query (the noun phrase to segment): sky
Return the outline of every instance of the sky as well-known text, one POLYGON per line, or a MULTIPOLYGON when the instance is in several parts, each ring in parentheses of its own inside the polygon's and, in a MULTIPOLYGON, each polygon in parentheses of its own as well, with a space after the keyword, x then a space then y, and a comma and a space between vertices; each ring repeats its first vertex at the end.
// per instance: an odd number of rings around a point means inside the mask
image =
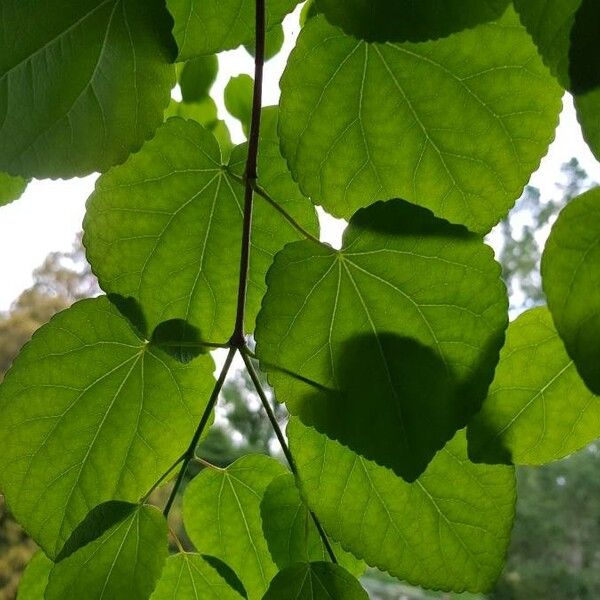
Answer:
MULTIPOLYGON (((93 190, 96 174, 82 179, 32 181, 24 194, 19 200, 0 209, 0 285, 0 311, 7 310, 22 290, 32 284, 32 271, 39 266, 50 252, 69 249, 81 227, 87 198, 93 190)), ((600 182, 600 164, 596 161, 583 140, 570 96, 565 96, 564 107, 556 137, 539 169, 532 177, 530 183, 541 189, 543 198, 554 193, 554 184, 561 179, 560 166, 572 157, 577 158, 592 180, 600 182)), ((223 91, 230 77, 243 73, 253 74, 253 60, 244 48, 220 54, 219 74, 211 92, 219 107, 220 116, 228 121, 234 142, 244 141, 240 124, 226 114, 223 102, 223 91)), ((276 104, 279 96, 279 79, 299 31, 297 11, 285 20, 286 39, 282 51, 265 65, 264 105, 276 104)), ((344 223, 320 212, 323 240, 339 248, 344 223)), ((489 239, 494 244, 493 234, 489 239)))

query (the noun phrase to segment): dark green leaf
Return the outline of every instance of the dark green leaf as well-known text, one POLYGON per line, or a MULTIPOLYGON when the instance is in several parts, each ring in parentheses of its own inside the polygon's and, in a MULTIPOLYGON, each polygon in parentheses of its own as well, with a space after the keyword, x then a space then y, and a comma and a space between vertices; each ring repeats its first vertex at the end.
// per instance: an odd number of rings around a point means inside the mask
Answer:
POLYGON ((168 103, 175 76, 173 64, 174 50, 168 15, 161 0, 80 0, 76 2, 24 0, 3 0, 0 34, 0 169, 13 174, 43 178, 71 177, 104 170, 123 161, 133 151, 137 150, 162 121, 163 110, 168 103))
POLYGON ((412 41, 416 42, 440 38, 473 26, 500 18, 509 4, 509 0, 418 0, 396 0, 392 3, 388 0, 316 0, 317 9, 325 14, 329 22, 340 27, 348 34, 370 41, 412 41))
POLYGON ((579 373, 593 392, 600 395, 600 296, 597 292, 600 288, 600 188, 594 188, 571 202, 563 210, 553 227, 545 249, 542 261, 543 286, 557 330, 564 342, 568 353, 574 361, 579 373))
POLYGON ((208 55, 193 59, 185 63, 182 67, 179 76, 179 82, 181 90, 182 98, 184 102, 197 102, 202 100, 208 96, 211 87, 217 76, 219 65, 217 55, 208 55))
POLYGON ((37 332, 19 356, 0 387, 0 484, 12 512, 50 557, 56 557, 77 526, 93 507, 112 499, 136 502, 181 455, 193 433, 214 383, 212 359, 205 357, 183 366, 138 336, 129 323, 105 297, 81 301, 59 314, 37 332))
POLYGON ((467 460, 465 432, 460 432, 433 460, 424 474, 410 485, 389 471, 364 459, 347 448, 292 419, 287 431, 292 451, 297 464, 304 495, 328 532, 346 548, 368 563, 414 585, 443 590, 485 592, 491 588, 502 570, 514 516, 515 482, 513 467, 476 465, 467 460))
POLYGON ((595 397, 582 382, 553 325, 551 315, 544 306, 526 312, 509 326, 506 344, 501 353, 500 360, 490 391, 481 411, 468 427, 469 455, 484 462, 511 462, 515 464, 542 464, 565 457, 580 449, 600 436, 600 398, 595 397))
POLYGON ((577 12, 571 35, 571 41, 569 53, 569 70, 570 90, 576 95, 584 94, 600 87, 600 3, 596 0, 582 0, 577 12))
POLYGON ((575 103, 578 119, 581 125, 583 136, 588 144, 595 157, 600 161, 600 89, 598 89, 579 96, 575 97, 575 103))
POLYGON ((185 492, 183 512, 186 531, 198 551, 218 558, 232 568, 243 584, 250 600, 260 599, 277 571, 277 567, 271 558, 261 527, 260 505, 264 492, 274 478, 285 472, 284 467, 273 459, 260 455, 248 455, 238 460, 225 470, 205 469, 191 482, 185 492))
POLYGON ((256 327, 257 354, 278 396, 302 420, 367 457, 411 480, 419 475, 436 452, 480 407, 490 385, 507 323, 507 293, 491 251, 478 237, 433 216, 429 211, 397 200, 376 204, 355 214, 347 230, 341 252, 308 240, 287 246, 277 257, 268 275, 268 289, 256 327))
POLYGON ((356 210, 382 198, 401 197, 434 210, 439 216, 464 224, 474 231, 485 232, 505 216, 545 154, 557 124, 562 92, 540 60, 534 46, 511 9, 500 23, 479 26, 444 39, 420 44, 369 44, 344 35, 321 16, 310 20, 302 30, 281 82, 281 135, 283 152, 303 192, 335 216, 350 217, 356 210))
POLYGON ((290 566, 277 574, 271 583, 267 592, 264 596, 263 600, 331 600, 368 600, 368 595, 357 580, 344 569, 338 565, 328 562, 312 562, 310 563, 298 563, 290 566))
POLYGON ((252 109, 254 80, 248 75, 242 74, 230 79, 224 91, 224 101, 228 112, 242 123, 244 133, 248 138, 250 127, 252 109))
POLYGON ((156 508, 148 506, 131 506, 129 513, 120 521, 110 527, 99 537, 54 566, 51 572, 44 600, 88 599, 133 600, 148 600, 159 578, 168 554, 167 539, 167 524, 160 512, 156 508))
POLYGON ((17 600, 44 600, 44 596, 48 581, 49 574, 54 564, 42 551, 38 551, 28 564, 22 575, 19 585, 17 596, 17 600))
MULTIPOLYGON (((267 61, 274 57, 281 51, 285 38, 284 30, 282 25, 277 25, 266 33, 265 42, 265 60, 267 61)), ((246 50, 251 56, 255 57, 255 49, 253 45, 245 45, 246 50)))
POLYGON ((0 207, 5 205, 19 198, 23 193, 28 185, 28 181, 20 177, 14 177, 0 172, 0 207))

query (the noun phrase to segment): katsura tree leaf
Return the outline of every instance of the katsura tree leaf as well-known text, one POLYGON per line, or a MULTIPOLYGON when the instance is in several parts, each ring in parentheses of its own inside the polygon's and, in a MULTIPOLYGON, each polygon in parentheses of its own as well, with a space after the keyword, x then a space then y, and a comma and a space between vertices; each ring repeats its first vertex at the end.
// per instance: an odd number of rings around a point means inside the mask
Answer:
POLYGON ((179 553, 168 558, 151 600, 242 600, 242 596, 232 589, 218 573, 201 555, 192 553, 179 553))
POLYGON ((54 566, 51 572, 44 600, 64 600, 68 598, 109 598, 113 600, 148 600, 159 578, 168 554, 167 533, 167 524, 160 512, 154 507, 132 505, 128 514, 121 520, 109 528, 96 539, 81 548, 54 566))
MULTIPOLYGON (((267 32, 265 38, 265 62, 276 56, 281 51, 285 38, 284 30, 282 25, 277 25, 267 32)), ((253 57, 255 56, 255 48, 253 44, 246 44, 245 47, 246 51, 253 57)))
POLYGON ((56 316, 38 331, 16 360, 0 387, 0 486, 14 515, 51 558, 55 558, 90 509, 108 500, 138 501, 184 451, 201 415, 213 384, 211 358, 204 357, 186 365, 181 364, 142 338, 105 297, 81 301, 56 316))
POLYGON ((462 431, 435 457, 424 474, 414 483, 407 483, 388 470, 378 466, 293 418, 286 429, 305 497, 327 531, 346 548, 368 563, 414 585, 443 590, 485 592, 492 587, 502 570, 513 520, 516 495, 514 469, 508 466, 475 465, 468 460, 466 453, 466 437, 462 431))
POLYGON ((341 252, 309 240, 289 245, 277 257, 267 276, 268 288, 256 325, 257 354, 280 401, 285 401, 290 412, 345 445, 410 480, 420 475, 433 456, 480 407, 492 378, 507 323, 506 290, 492 252, 475 234, 433 216, 429 211, 398 200, 377 203, 358 212, 350 221, 341 252))
MULTIPOLYGON (((213 54, 221 51, 235 48, 243 44, 253 43, 255 24, 255 0, 167 0, 167 5, 175 21, 173 32, 179 48, 179 60, 187 60, 197 56, 213 54)), ((269 0, 266 4, 266 25, 268 30, 281 23, 286 15, 294 10, 299 0, 269 0)))
POLYGON ((197 102, 202 100, 208 96, 211 86, 215 82, 219 67, 217 55, 208 55, 196 58, 189 61, 182 65, 179 74, 179 83, 181 90, 182 98, 184 102, 197 102))
POLYGON ((316 6, 327 18, 329 22, 340 27, 350 35, 370 41, 384 42, 389 41, 399 42, 410 41, 417 42, 439 38, 474 26, 500 18, 509 4, 509 0, 421 0, 417 3, 413 0, 397 0, 393 2, 386 0, 316 0, 316 6))
POLYGON ((227 109, 230 114, 241 122, 244 133, 248 138, 250 126, 252 112, 253 96, 254 80, 248 75, 242 74, 230 79, 224 90, 224 102, 227 109))
POLYGON ((368 600, 368 595, 357 580, 353 576, 340 566, 329 562, 313 562, 309 563, 296 563, 279 572, 272 581, 267 592, 264 596, 263 600, 331 600, 368 600))
POLYGON ((517 464, 542 464, 565 457, 580 449, 600 436, 600 399, 586 388, 554 327, 550 313, 544 306, 526 311, 509 326, 507 337, 490 391, 481 411, 470 424, 468 429, 469 453, 474 460, 491 463, 506 462, 517 464))
MULTIPOLYGON (((275 478, 266 489, 261 504, 262 529, 272 557, 280 570, 297 563, 306 563, 323 561, 328 562, 330 558, 307 506, 301 497, 293 475, 286 473, 275 478)), ((364 563, 342 549, 340 545, 330 540, 336 558, 341 566, 357 577, 363 574, 365 569, 364 563)))
MULTIPOLYGON (((87 206, 84 241, 88 258, 104 290, 138 299, 151 331, 165 320, 183 319, 200 332, 204 341, 227 342, 233 330, 237 296, 244 190, 242 182, 231 174, 222 163, 218 143, 212 134, 192 121, 171 119, 157 131, 156 136, 124 164, 101 176, 87 206)), ((265 290, 264 278, 276 252, 288 242, 299 239, 299 235, 264 199, 258 198, 255 205, 249 292, 247 307, 247 331, 253 330, 255 317, 265 290)), ((307 199, 300 210, 307 222, 316 221, 314 209, 307 199)), ((272 142, 263 135, 264 143, 272 147, 272 142)), ((268 159, 261 152, 260 166, 268 159)))
POLYGON ((529 37, 511 9, 501 22, 479 26, 444 39, 418 44, 404 43, 370 44, 345 35, 321 16, 311 19, 302 30, 281 81, 280 131, 283 152, 303 192, 335 216, 348 218, 358 209, 382 198, 401 197, 431 209, 439 216, 467 225, 472 230, 484 233, 504 217, 539 164, 554 134, 561 105, 561 90, 544 67, 529 37))
POLYGON ((543 287, 548 299, 548 305, 558 332, 564 342, 568 353, 574 361, 580 375, 594 393, 600 394, 600 296, 597 292, 600 288, 600 188, 594 188, 574 200, 563 209, 553 227, 545 248, 542 260, 543 287))
POLYGON ((183 515, 186 531, 199 553, 216 557, 226 563, 240 579, 250 600, 261 599, 278 568, 272 559, 262 531, 260 506, 265 490, 274 478, 285 472, 285 468, 274 459, 261 455, 246 455, 225 469, 206 469, 190 482, 184 496, 183 515))
POLYGON ((72 177, 106 169, 125 160, 129 153, 138 149, 162 121, 163 110, 168 103, 175 76, 172 61, 176 52, 169 30, 169 17, 161 0, 82 0, 77 2, 22 0, 4 0, 1 7, 0 51, 0 169, 12 174, 42 178, 72 177))
POLYGON ((44 600, 44 596, 48 581, 49 574, 54 564, 42 551, 38 551, 30 561, 22 574, 18 589, 17 600, 44 600))
POLYGON ((5 205, 19 198, 24 192, 28 184, 28 180, 18 177, 11 176, 5 173, 0 173, 0 207, 5 205))

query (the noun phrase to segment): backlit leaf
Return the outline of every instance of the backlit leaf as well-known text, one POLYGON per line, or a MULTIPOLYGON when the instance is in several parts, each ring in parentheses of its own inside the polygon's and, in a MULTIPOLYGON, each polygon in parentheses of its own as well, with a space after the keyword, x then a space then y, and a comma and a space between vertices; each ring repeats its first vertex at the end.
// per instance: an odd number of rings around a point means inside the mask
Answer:
POLYGON ((228 112, 242 123, 244 133, 248 138, 250 127, 252 109, 254 80, 248 75, 242 74, 230 79, 224 91, 224 101, 228 112))
POLYGON ((19 585, 17 596, 17 600, 44 600, 44 596, 48 581, 49 574, 54 564, 42 551, 38 551, 29 562, 22 575, 19 585))
POLYGON ((0 207, 5 205, 19 198, 23 193, 28 185, 28 181, 20 177, 14 177, 0 172, 0 207))
POLYGON ((219 67, 217 55, 209 55, 196 58, 185 63, 181 68, 179 79, 183 102, 197 102, 207 97, 211 87, 216 79, 219 67))

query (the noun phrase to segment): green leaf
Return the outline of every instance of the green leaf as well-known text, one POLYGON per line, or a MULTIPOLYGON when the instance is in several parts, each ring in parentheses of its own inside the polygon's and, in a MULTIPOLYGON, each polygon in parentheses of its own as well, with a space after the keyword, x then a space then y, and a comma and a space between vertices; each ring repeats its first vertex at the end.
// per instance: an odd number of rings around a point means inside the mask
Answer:
POLYGON ((539 164, 554 135, 561 106, 561 90, 544 67, 527 33, 518 23, 512 10, 499 23, 482 25, 441 40, 416 44, 370 44, 342 34, 321 16, 312 19, 303 27, 282 79, 280 130, 283 152, 303 192, 335 216, 348 218, 359 208, 383 198, 401 197, 431 209, 438 215, 483 234, 504 217, 539 164))
POLYGON ((507 294, 491 249, 467 230, 436 218, 428 211, 396 199, 361 210, 350 221, 341 251, 309 241, 289 245, 278 255, 268 275, 268 290, 256 325, 257 354, 279 399, 285 401, 291 413, 357 452, 410 479, 418 477, 433 456, 479 408, 491 382, 507 323, 507 294))
MULTIPOLYGON (((305 563, 331 560, 307 506, 301 497, 293 475, 286 473, 275 478, 266 489, 261 505, 262 529, 272 557, 280 570, 297 563, 305 563)), ((330 541, 336 558, 341 566, 357 577, 363 574, 365 569, 364 563, 343 550, 338 543, 330 541)))
POLYGON ((154 507, 132 505, 128 515, 108 529, 100 536, 55 565, 51 572, 44 600, 55 600, 97 598, 110 598, 110 600, 148 600, 159 578, 168 554, 167 535, 167 524, 160 512, 154 507))
POLYGON ((169 31, 169 17, 161 0, 81 0, 76 2, 24 0, 3 0, 0 32, 0 169, 15 175, 42 177, 71 177, 104 170, 122 161, 152 135, 161 122, 164 108, 168 104, 175 74, 172 62, 175 51, 169 31))
POLYGON ((581 0, 575 19, 571 33, 571 42, 569 52, 569 71, 570 89, 576 95, 584 94, 600 87, 600 62, 597 58, 600 50, 600 4, 595 0, 581 0))
POLYGON ((17 600, 44 600, 44 596, 48 581, 49 574, 54 564, 42 551, 38 551, 30 561, 24 571, 19 584, 17 596, 17 600))
POLYGON ((183 515, 186 531, 198 551, 218 558, 232 568, 243 584, 250 600, 261 599, 277 569, 271 557, 261 527, 260 504, 265 491, 274 478, 285 472, 285 468, 275 460, 261 455, 248 455, 235 462, 226 469, 204 469, 188 486, 184 496, 183 515))
POLYGON ((600 288, 600 188, 594 188, 574 200, 565 207, 554 225, 546 245, 542 260, 542 274, 544 290, 548 299, 548 305, 558 332, 565 344, 568 353, 574 361, 580 375, 594 393, 600 394, 600 296, 597 292, 600 288))
MULTIPOLYGON (((124 164, 99 178, 95 192, 89 200, 84 225, 87 256, 104 290, 136 298, 141 305, 151 332, 162 320, 183 319, 199 331, 206 342, 227 342, 233 330, 237 295, 244 187, 222 164, 219 147, 213 135, 192 121, 170 119, 144 147, 124 164)), ((263 198, 257 198, 255 207, 246 330, 252 331, 265 287, 264 278, 276 252, 289 242, 299 239, 299 235, 263 198)), ((290 199, 308 222, 316 222, 314 207, 305 199, 301 205, 294 199, 290 199)), ((262 138, 271 149, 273 142, 263 133, 262 138)), ((279 155, 279 163, 263 169, 268 172, 284 161, 279 155)), ((269 157, 260 155, 259 169, 269 157)))
POLYGON ((0 173, 0 207, 6 205, 20 197, 24 192, 28 184, 28 181, 20 177, 14 177, 4 173, 0 173))
POLYGON ((600 436, 600 398, 595 397, 582 382, 553 325, 551 315, 544 306, 525 312, 509 326, 506 344, 501 353, 494 381, 481 411, 469 425, 468 433, 470 457, 485 462, 511 462, 515 464, 542 464, 565 457, 580 449, 600 436))
POLYGON ((242 596, 232 589, 213 567, 209 565, 203 557, 198 554, 190 553, 180 553, 168 558, 160 579, 150 600, 241 600, 242 596))
POLYGON ((55 558, 75 529, 90 509, 108 500, 138 501, 184 451, 201 415, 213 384, 211 358, 205 357, 183 366, 140 337, 129 323, 104 296, 79 302, 56 316, 38 331, 16 360, 0 387, 0 484, 13 514, 51 558, 55 558))
MULTIPOLYGON (((233 49, 243 44, 253 43, 255 23, 255 0, 167 0, 167 5, 175 20, 174 35, 179 47, 179 60, 187 60, 197 56, 213 54, 224 50, 233 49)), ((292 12, 299 0, 269 0, 266 4, 266 25, 269 30, 281 23, 286 14, 292 12)))
POLYGON ((582 95, 575 97, 575 105, 579 122, 581 126, 583 136, 596 158, 600 161, 600 88, 582 95))
POLYGON ((191 119, 196 121, 209 130, 213 129, 218 120, 218 110, 216 104, 212 98, 208 96, 197 102, 179 102, 172 100, 165 111, 165 120, 171 117, 179 117, 185 119, 191 119))
POLYGON ((368 595, 357 580, 344 569, 338 565, 328 562, 312 562, 295 564, 278 573, 271 583, 263 600, 332 600, 368 600, 368 595))
POLYGON ((434 589, 480 592, 489 591, 501 572, 510 537, 516 496, 514 469, 507 466, 474 465, 467 459, 465 434, 461 432, 435 457, 424 474, 411 485, 341 445, 292 419, 288 426, 287 433, 305 497, 327 531, 346 548, 369 564, 412 584, 434 589))
POLYGON ((183 102, 197 102, 202 100, 208 96, 211 86, 215 81, 217 76, 219 65, 217 55, 209 55, 193 59, 185 63, 182 67, 179 76, 179 81, 183 102))
MULTIPOLYGON (((285 38, 284 30, 282 25, 277 25, 267 32, 265 38, 265 62, 276 56, 281 51, 285 38)), ((254 45, 245 45, 246 50, 253 58, 255 55, 255 49, 254 45)))
POLYGON ((241 122, 244 133, 248 138, 250 127, 252 111, 254 80, 248 75, 242 74, 230 79, 224 90, 224 102, 227 109, 230 114, 241 122))
POLYGON ((393 2, 386 0, 316 0, 316 6, 332 24, 340 27, 350 35, 370 41, 411 41, 416 42, 443 37, 473 26, 500 18, 509 4, 509 0, 421 0, 417 3, 412 0, 397 0, 393 2))

